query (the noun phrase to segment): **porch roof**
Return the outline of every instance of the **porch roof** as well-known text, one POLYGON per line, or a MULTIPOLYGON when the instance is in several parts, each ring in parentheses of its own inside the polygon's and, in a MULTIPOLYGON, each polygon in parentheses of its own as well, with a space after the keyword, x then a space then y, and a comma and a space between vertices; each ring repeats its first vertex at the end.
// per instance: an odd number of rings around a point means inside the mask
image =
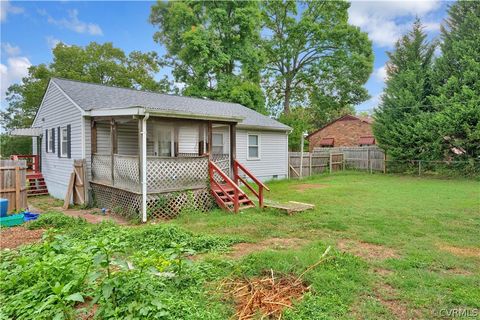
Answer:
POLYGON ((239 127, 290 131, 291 128, 267 116, 261 114, 240 104, 227 102, 157 93, 109 86, 57 78, 50 79, 79 107, 92 115, 99 115, 108 112, 110 115, 113 110, 128 112, 138 112, 138 107, 145 111, 164 116, 187 118, 238 122, 239 127))
POLYGON ((10 135, 15 136, 19 136, 36 137, 41 135, 42 133, 42 129, 37 127, 31 127, 27 128, 21 128, 13 129, 10 133, 10 135))

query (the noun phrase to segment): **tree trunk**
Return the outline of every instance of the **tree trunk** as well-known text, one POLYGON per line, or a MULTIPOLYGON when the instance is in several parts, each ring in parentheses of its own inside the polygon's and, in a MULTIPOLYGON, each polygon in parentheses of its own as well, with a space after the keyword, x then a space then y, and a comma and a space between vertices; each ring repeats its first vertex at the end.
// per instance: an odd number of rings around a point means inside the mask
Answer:
POLYGON ((291 81, 288 79, 287 79, 285 84, 284 101, 283 106, 283 110, 284 114, 288 115, 290 111, 290 107, 291 89, 291 81))

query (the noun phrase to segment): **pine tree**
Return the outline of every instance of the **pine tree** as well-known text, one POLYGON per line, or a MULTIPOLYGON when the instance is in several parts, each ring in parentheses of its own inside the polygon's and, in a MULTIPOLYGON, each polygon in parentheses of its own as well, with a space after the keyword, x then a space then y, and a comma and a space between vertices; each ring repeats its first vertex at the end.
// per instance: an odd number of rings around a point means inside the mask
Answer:
POLYGON ((438 111, 434 119, 435 126, 438 137, 438 157, 457 160, 480 160, 480 154, 480 24, 480 2, 474 1, 461 1, 452 5, 449 9, 449 15, 441 31, 441 47, 442 55, 436 62, 434 68, 434 92, 431 98, 431 103, 438 111))
POLYGON ((427 159, 432 157, 432 153, 428 146, 430 141, 433 137, 425 133, 425 127, 428 126, 429 113, 431 109, 428 105, 428 97, 432 93, 431 80, 432 59, 435 45, 427 42, 423 27, 419 19, 414 22, 412 30, 397 41, 394 52, 388 52, 389 60, 387 64, 387 80, 379 108, 374 112, 375 121, 373 128, 375 136, 380 146, 385 149, 392 158, 399 159, 427 159))

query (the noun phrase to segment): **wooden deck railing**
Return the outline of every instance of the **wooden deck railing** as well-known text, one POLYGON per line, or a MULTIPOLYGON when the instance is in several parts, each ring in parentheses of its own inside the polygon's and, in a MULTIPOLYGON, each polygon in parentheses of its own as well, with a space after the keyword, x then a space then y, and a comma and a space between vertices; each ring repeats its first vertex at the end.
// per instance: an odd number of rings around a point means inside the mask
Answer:
POLYGON ((260 208, 263 208, 264 199, 263 195, 265 190, 270 191, 270 189, 246 168, 240 163, 236 160, 234 160, 233 165, 233 171, 234 183, 239 186, 239 181, 243 183, 258 199, 260 208), (252 180, 258 187, 258 191, 253 188, 248 182, 247 180, 240 176, 240 172, 242 172, 252 180))
POLYGON ((40 161, 39 155, 11 155, 11 160, 26 160, 27 170, 27 174, 36 174, 40 173, 40 164, 39 159, 40 161))

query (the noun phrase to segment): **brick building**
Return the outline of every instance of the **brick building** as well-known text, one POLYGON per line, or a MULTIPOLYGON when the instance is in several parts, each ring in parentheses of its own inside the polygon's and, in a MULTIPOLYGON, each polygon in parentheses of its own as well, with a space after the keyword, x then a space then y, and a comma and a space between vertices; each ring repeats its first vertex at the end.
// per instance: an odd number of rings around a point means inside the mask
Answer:
POLYGON ((375 139, 372 132, 372 125, 373 119, 369 117, 360 117, 349 115, 345 115, 327 124, 323 127, 311 133, 306 137, 309 142, 309 148, 311 152, 316 147, 333 147, 356 146, 362 146, 375 145, 375 139))

